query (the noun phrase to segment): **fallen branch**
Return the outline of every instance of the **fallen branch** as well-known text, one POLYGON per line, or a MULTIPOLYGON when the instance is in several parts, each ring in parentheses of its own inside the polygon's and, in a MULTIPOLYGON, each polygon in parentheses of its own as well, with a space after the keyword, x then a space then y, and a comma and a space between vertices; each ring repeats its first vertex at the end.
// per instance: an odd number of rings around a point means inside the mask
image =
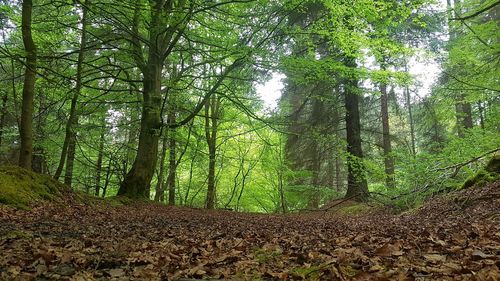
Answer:
POLYGON ((469 164, 477 161, 489 155, 497 152, 500 151, 500 148, 496 148, 496 149, 489 151, 479 156, 473 158, 465 162, 460 163, 449 166, 442 168, 437 169, 434 171, 442 171, 451 169, 455 169, 453 173, 450 176, 450 178, 454 178, 458 173, 461 168, 469 164))

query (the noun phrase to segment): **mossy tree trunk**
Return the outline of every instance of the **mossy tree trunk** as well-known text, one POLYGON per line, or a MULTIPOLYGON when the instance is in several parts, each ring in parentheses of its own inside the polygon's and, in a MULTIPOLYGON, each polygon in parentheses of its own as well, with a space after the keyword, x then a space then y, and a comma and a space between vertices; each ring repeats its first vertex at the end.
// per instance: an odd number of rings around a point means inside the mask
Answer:
POLYGON ((23 42, 26 53, 26 64, 23 88, 20 133, 21 144, 20 148, 19 165, 21 167, 31 170, 33 147, 33 107, 35 91, 36 72, 37 64, 37 51, 36 46, 33 40, 31 27, 32 25, 32 0, 23 0, 22 5, 22 34, 23 42))

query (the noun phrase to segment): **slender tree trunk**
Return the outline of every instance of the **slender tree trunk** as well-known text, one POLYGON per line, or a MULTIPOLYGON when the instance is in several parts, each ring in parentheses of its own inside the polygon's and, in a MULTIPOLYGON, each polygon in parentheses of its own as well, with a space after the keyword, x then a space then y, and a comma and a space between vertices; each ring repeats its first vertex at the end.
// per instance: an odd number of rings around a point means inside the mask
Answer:
MULTIPOLYGON (((143 74, 143 100, 138 150, 132 167, 125 177, 119 188, 118 195, 122 195, 131 198, 149 198, 148 192, 156 165, 157 159, 159 138, 161 130, 161 119, 160 115, 161 109, 161 75, 163 63, 149 63, 143 74)), ((158 62, 157 58, 149 60, 158 62)), ((154 57, 154 54, 149 55, 154 57)))
POLYGON ((32 0, 23 0, 22 5, 22 32, 23 42, 27 57, 26 58, 26 64, 23 91, 22 108, 20 130, 20 137, 21 141, 19 161, 19 166, 31 170, 31 166, 33 149, 33 106, 36 76, 37 58, 37 53, 36 46, 33 40, 31 28, 32 20, 32 0))
POLYGON ((160 163, 158 175, 157 184, 155 190, 155 194, 154 201, 157 202, 163 202, 164 192, 164 174, 165 164, 166 152, 168 144, 168 135, 165 131, 162 141, 162 147, 160 159, 160 163))
POLYGON ((65 184, 71 187, 72 185, 74 166, 74 162, 76 150, 76 134, 72 133, 70 137, 67 154, 66 167, 65 166, 64 184, 65 184))
POLYGON ((2 147, 3 141, 3 135, 4 129, 6 125, 7 105, 8 96, 6 92, 2 98, 2 108, 0 114, 0 148, 2 147))
POLYGON ((105 183, 103 187, 102 197, 104 198, 106 196, 107 190, 108 185, 109 185, 111 173, 111 157, 108 162, 108 165, 106 171, 105 183))
MULTIPOLYGON (((354 77, 346 80, 345 91, 346 126, 347 151, 348 153, 348 159, 347 163, 348 167, 348 186, 346 194, 346 198, 352 198, 360 201, 365 200, 368 196, 368 187, 364 172, 363 156, 361 138, 361 131, 359 107, 358 82, 354 77)), ((349 66, 355 68, 356 64, 353 59, 349 58, 347 64, 349 66)))
MULTIPOLYGON (((74 156, 76 136, 75 129, 78 123, 78 114, 77 112, 78 100, 82 87, 82 74, 87 38, 87 30, 88 22, 87 15, 88 5, 90 5, 90 0, 86 0, 84 5, 82 5, 82 21, 81 19, 82 29, 80 43, 80 48, 78 54, 76 78, 75 79, 75 88, 71 100, 70 111, 65 130, 65 137, 64 139, 58 166, 54 175, 54 179, 58 180, 62 173, 66 160, 70 162, 74 162, 74 156)), ((72 182, 73 165, 72 163, 68 170, 69 162, 66 166, 66 173, 70 173, 65 175, 65 183, 70 186, 72 182)))
POLYGON ((103 127, 101 133, 99 143, 98 156, 96 166, 95 188, 95 193, 94 191, 95 196, 99 196, 100 191, 100 187, 102 168, 103 156, 104 152, 105 134, 105 118, 103 118, 104 122, 102 123, 103 127))
POLYGON ((206 203, 206 209, 214 209, 215 205, 216 191, 215 168, 216 164, 216 146, 217 130, 218 122, 219 100, 214 93, 211 98, 207 103, 205 107, 205 128, 206 138, 208 146, 209 152, 209 160, 208 181, 208 185, 206 203))
MULTIPOLYGON (((176 180, 176 176, 177 164, 176 159, 177 155, 176 150, 176 141, 175 130, 172 130, 172 134, 170 135, 169 148, 169 173, 167 179, 167 184, 169 192, 168 203, 170 205, 175 205, 176 180)), ((172 114, 175 115, 175 113, 172 114)))
POLYGON ((408 110, 408 120, 410 129, 411 145, 411 152, 414 158, 416 155, 416 147, 415 130, 414 126, 413 113, 411 103, 411 99, 410 95, 409 86, 405 86, 406 101, 406 105, 408 110))
POLYGON ((393 189, 395 186, 394 171, 394 159, 392 155, 392 149, 390 133, 389 120, 388 103, 387 86, 383 81, 380 85, 381 99, 381 111, 383 134, 383 151, 384 157, 385 175, 386 187, 389 189, 393 189))

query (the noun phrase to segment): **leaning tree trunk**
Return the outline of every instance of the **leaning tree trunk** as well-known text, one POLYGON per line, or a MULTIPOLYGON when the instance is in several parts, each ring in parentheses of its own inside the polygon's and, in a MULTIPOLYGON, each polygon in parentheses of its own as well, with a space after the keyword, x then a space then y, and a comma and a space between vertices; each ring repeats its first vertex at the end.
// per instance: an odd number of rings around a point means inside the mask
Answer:
MULTIPOLYGON (((368 196, 368 187, 364 172, 363 156, 361 138, 361 131, 359 107, 359 96, 357 92, 358 88, 358 80, 351 78, 346 80, 345 91, 346 126, 346 134, 348 158, 347 164, 348 168, 348 186, 346 194, 346 198, 352 198, 360 201, 365 200, 368 196)), ((350 59, 347 66, 356 67, 354 60, 350 59)))
POLYGON ((78 122, 77 109, 78 100, 82 87, 82 77, 83 65, 85 53, 87 37, 87 28, 88 24, 87 15, 88 6, 91 2, 88 0, 82 6, 82 18, 81 22, 82 26, 82 31, 80 40, 75 81, 75 87, 71 101, 70 111, 65 130, 65 137, 64 139, 58 166, 54 175, 54 179, 58 180, 62 173, 66 159, 68 162, 66 166, 65 184, 70 185, 71 187, 72 179, 73 167, 76 137, 75 128, 78 122))
MULTIPOLYGON (((132 198, 150 198, 146 191, 150 189, 150 184, 155 170, 157 159, 159 139, 161 130, 161 118, 160 114, 161 110, 161 79, 162 63, 151 63, 147 65, 143 74, 143 95, 142 112, 140 128, 138 150, 133 164, 131 169, 127 174, 119 189, 118 194, 132 198)), ((154 54, 149 55, 154 57, 154 54)))
POLYGON ((382 129, 383 133, 382 135, 385 172, 385 176, 386 186, 389 189, 393 189, 395 186, 394 171, 394 159, 392 153, 391 139, 390 134, 389 120, 388 103, 387 86, 384 81, 380 84, 381 100, 381 107, 382 129))
POLYGON ((24 0, 22 3, 22 34, 23 42, 27 57, 26 58, 26 64, 23 91, 22 108, 20 130, 20 137, 21 141, 19 161, 19 166, 31 170, 31 166, 33 149, 33 107, 36 76, 37 58, 37 53, 36 46, 33 40, 31 29, 32 19, 32 0, 24 0))

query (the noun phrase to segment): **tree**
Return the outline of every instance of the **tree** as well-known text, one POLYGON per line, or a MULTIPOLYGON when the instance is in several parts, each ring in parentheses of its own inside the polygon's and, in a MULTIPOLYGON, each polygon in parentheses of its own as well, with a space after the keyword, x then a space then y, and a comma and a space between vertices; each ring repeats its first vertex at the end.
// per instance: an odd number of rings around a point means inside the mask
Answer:
POLYGON ((32 24, 32 0, 23 0, 22 5, 22 32, 23 42, 26 53, 26 63, 22 99, 22 109, 20 129, 20 137, 21 143, 19 161, 19 166, 31 170, 33 147, 33 102, 35 94, 36 69, 37 67, 37 49, 33 39, 31 26, 32 24))

